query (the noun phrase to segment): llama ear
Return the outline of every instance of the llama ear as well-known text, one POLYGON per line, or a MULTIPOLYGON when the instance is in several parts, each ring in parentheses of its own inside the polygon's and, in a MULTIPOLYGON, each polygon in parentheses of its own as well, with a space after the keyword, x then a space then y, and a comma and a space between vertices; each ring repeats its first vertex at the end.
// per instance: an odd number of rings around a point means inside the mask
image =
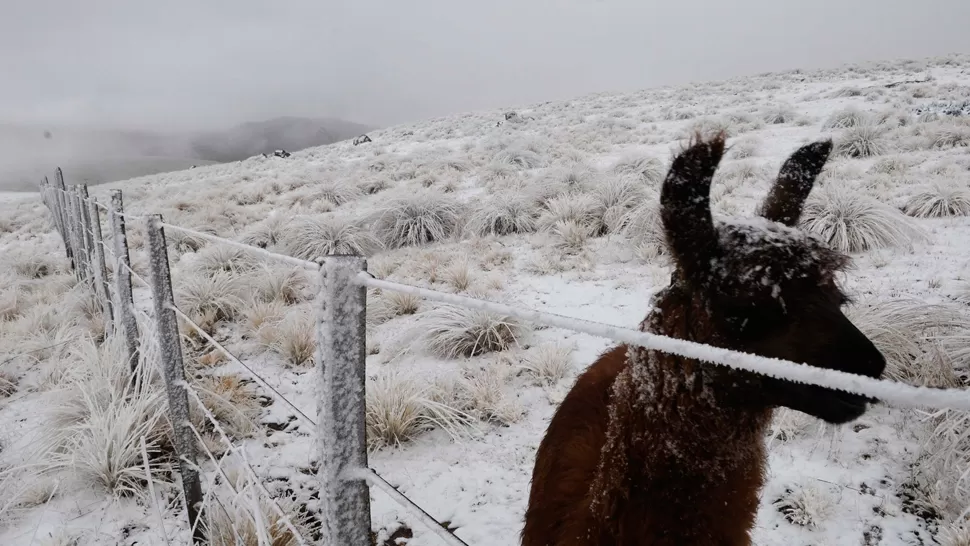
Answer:
POLYGON ((698 134, 688 147, 674 158, 662 187, 660 199, 662 221, 668 245, 677 264, 689 281, 703 281, 710 275, 712 262, 721 254, 710 208, 710 187, 714 173, 723 155, 725 144, 725 135, 721 133, 705 142, 698 134))
POLYGON ((804 203, 827 160, 833 147, 832 139, 818 141, 804 146, 795 151, 784 163, 779 172, 778 178, 766 197, 758 213, 764 218, 790 226, 794 226, 798 223, 804 203))

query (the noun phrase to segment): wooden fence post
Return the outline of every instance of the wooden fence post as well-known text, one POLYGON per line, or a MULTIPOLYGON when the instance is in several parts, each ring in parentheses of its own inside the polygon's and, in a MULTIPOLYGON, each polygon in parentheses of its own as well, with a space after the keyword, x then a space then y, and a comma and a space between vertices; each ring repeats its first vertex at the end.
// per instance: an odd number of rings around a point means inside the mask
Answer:
POLYGON ((98 282, 96 277, 95 262, 95 252, 92 233, 92 220, 88 208, 88 191, 87 186, 82 184, 77 186, 78 192, 78 198, 79 216, 81 220, 81 225, 82 247, 84 248, 85 260, 85 266, 88 276, 88 283, 93 293, 97 294, 96 286, 98 282))
POLYGON ((104 318, 106 335, 110 335, 112 331, 114 316, 105 257, 106 253, 101 226, 100 210, 96 199, 90 198, 87 206, 90 223, 94 261, 92 265, 95 272, 96 284, 96 294, 100 295, 102 312, 104 318))
POLYGON ((369 546, 371 526, 369 486, 354 471, 367 468, 366 431, 365 427, 366 289, 355 282, 355 277, 366 268, 366 260, 358 256, 327 256, 322 265, 318 298, 317 347, 315 353, 316 369, 322 374, 321 391, 318 395, 318 440, 321 517, 324 523, 324 544, 347 546, 369 546))
POLYGON ((173 427, 190 529, 194 529, 193 540, 196 544, 205 543, 205 527, 199 520, 202 503, 202 495, 196 455, 196 443, 190 420, 188 399, 177 317, 174 311, 174 300, 165 237, 161 223, 161 215, 149 215, 147 222, 147 231, 150 259, 151 280, 157 332, 169 404, 170 416, 173 427))
POLYGON ((78 282, 82 282, 86 275, 84 264, 83 249, 81 245, 80 228, 81 219, 78 213, 77 198, 77 192, 75 186, 71 185, 65 193, 68 216, 68 226, 69 236, 72 242, 72 246, 75 264, 75 271, 78 282))
POLYGON ((55 182, 53 187, 54 201, 56 202, 61 225, 61 234, 65 244, 67 257, 71 262, 72 269, 76 269, 74 257, 74 249, 71 243, 68 231, 68 219, 64 180, 62 170, 58 167, 55 171, 55 182))
POLYGON ((133 372, 133 381, 135 385, 139 384, 134 375, 137 371, 139 358, 138 353, 138 339, 139 335, 136 317, 134 311, 131 276, 129 269, 131 265, 126 233, 122 191, 114 189, 111 193, 111 205, 109 215, 114 252, 115 290, 116 299, 114 307, 116 312, 116 324, 120 325, 120 330, 124 335, 129 363, 133 372))

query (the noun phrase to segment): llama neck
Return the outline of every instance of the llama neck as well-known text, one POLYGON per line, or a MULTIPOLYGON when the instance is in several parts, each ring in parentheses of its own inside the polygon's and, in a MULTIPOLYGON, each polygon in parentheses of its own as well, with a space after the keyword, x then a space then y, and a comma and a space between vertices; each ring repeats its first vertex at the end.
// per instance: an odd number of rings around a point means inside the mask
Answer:
MULTIPOLYGON (((751 390, 737 384, 741 378, 696 361, 638 347, 629 347, 627 356, 628 366, 615 380, 611 397, 607 440, 603 447, 599 471, 593 485, 594 503, 600 506, 603 517, 608 517, 618 500, 626 497, 631 488, 643 487, 654 469, 663 468, 696 469, 700 481, 721 479, 749 464, 762 464, 764 457, 764 434, 771 420, 772 410, 768 405, 758 403, 751 390)), ((707 329, 704 313, 695 302, 683 301, 684 305, 670 305, 651 313, 639 327, 643 331, 709 343, 717 341, 707 329)), ((667 303, 678 300, 675 295, 668 294, 667 303)))

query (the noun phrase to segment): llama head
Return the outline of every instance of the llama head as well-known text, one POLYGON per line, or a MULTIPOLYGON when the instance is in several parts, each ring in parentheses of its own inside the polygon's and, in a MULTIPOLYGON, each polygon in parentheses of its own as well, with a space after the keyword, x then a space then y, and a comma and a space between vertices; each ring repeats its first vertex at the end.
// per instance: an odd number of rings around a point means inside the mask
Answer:
MULTIPOLYGON (((759 210, 759 218, 715 222, 711 214, 709 192, 712 178, 725 149, 723 134, 706 141, 697 137, 672 163, 661 192, 661 215, 668 246, 674 259, 673 285, 704 312, 710 338, 696 341, 775 358, 879 378, 886 362, 873 343, 847 319, 840 309, 848 301, 836 282, 836 274, 847 267, 849 258, 796 227, 805 200, 832 149, 832 141, 815 142, 798 149, 784 162, 778 177, 759 210)), ((730 376, 730 380, 719 385, 737 385, 743 392, 740 398, 768 406, 785 406, 834 423, 845 423, 862 415, 871 399, 838 391, 712 366, 711 373, 730 376)))

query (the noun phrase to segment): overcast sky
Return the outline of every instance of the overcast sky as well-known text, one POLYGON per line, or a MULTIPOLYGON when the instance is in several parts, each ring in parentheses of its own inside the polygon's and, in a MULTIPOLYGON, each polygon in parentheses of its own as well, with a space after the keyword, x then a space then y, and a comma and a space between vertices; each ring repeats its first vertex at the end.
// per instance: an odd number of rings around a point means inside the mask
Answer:
POLYGON ((594 91, 627 90, 791 68, 827 67, 854 61, 970 52, 970 3, 966 0, 731 0, 723 1, 539 0, 0 0, 0 122, 55 124, 74 123, 173 129, 217 127, 282 115, 329 116, 383 125, 457 112, 567 98, 594 91))

